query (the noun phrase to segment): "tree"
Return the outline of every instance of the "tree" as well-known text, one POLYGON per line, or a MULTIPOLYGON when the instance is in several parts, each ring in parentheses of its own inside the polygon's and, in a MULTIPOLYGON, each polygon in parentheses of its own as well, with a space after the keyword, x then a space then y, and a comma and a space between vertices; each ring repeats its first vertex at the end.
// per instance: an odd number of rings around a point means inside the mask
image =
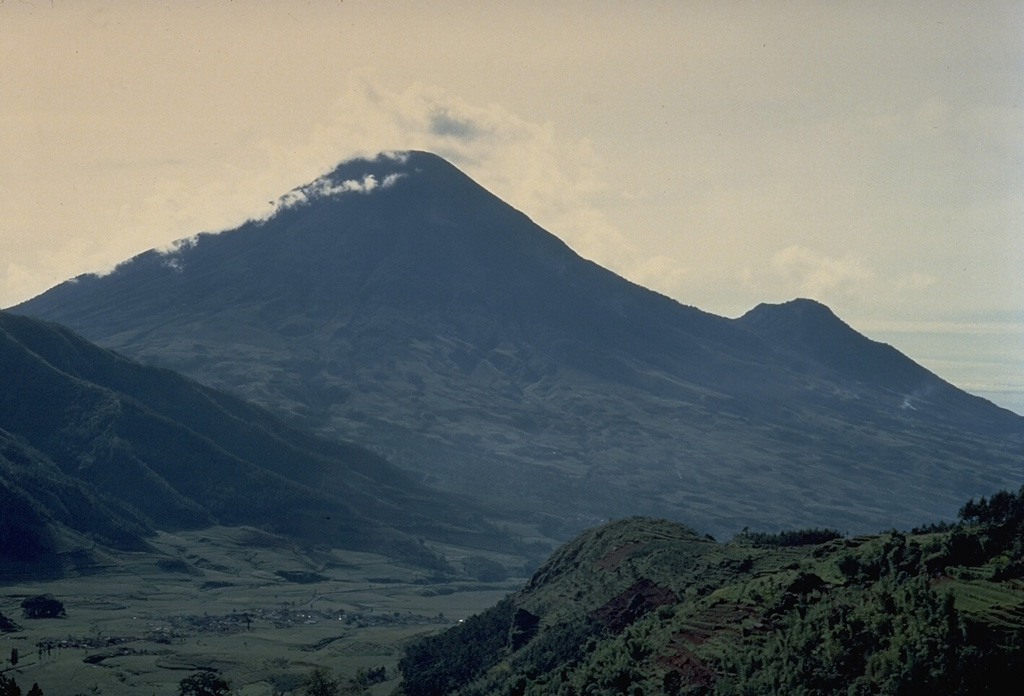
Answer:
POLYGON ((227 696, 230 692, 230 682, 210 671, 202 671, 182 679, 179 683, 178 696, 227 696))
POLYGON ((305 677, 303 685, 304 689, 304 693, 308 696, 336 696, 339 692, 339 680, 333 677, 331 670, 324 667, 316 667, 305 677))
POLYGON ((0 696, 23 696, 20 688, 15 681, 0 674, 0 696))
POLYGON ((55 598, 50 594, 45 594, 27 598, 22 603, 23 612, 26 618, 36 619, 45 618, 58 618, 66 615, 65 609, 63 603, 55 598))
POLYGON ((376 668, 359 668, 352 679, 353 684, 364 689, 374 684, 380 683, 387 680, 387 674, 386 667, 382 665, 376 668))
POLYGON ((14 632, 20 630, 21 627, 12 621, 7 617, 0 613, 0 633, 14 632))
POLYGON ((11 651, 10 660, 12 667, 17 665, 19 660, 19 656, 17 648, 12 648, 11 651))
POLYGON ((509 629, 515 610, 510 598, 507 597, 483 613, 471 617, 442 634, 425 637, 409 645, 398 666, 404 677, 403 688, 408 696, 443 696, 478 678, 488 669, 500 661, 507 646, 509 629))
POLYGON ((43 692, 37 683, 34 683, 28 692, 27 696, 43 696, 43 692))

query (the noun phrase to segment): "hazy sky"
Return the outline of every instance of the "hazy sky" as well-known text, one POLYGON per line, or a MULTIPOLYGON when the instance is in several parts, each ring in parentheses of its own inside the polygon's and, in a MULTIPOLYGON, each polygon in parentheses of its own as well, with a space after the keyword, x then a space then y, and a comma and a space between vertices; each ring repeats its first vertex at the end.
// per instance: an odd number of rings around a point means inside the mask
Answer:
POLYGON ((896 346, 957 385, 1024 412, 1024 2, 686 2, 464 2, 112 1, 0 1, 0 307, 10 306, 79 273, 104 271, 131 255, 197 232, 227 228, 271 210, 269 202, 353 155, 410 147, 438 152, 586 256, 645 286, 714 313, 737 316, 757 304, 805 296, 825 302, 856 329, 896 346))

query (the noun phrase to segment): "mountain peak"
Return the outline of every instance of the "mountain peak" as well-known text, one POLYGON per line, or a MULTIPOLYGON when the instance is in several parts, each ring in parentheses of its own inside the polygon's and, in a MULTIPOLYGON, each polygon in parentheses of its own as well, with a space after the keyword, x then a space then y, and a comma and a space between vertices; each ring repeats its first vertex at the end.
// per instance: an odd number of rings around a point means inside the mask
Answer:
POLYGON ((738 323, 765 337, 771 338, 773 342, 793 348, 811 348, 817 353, 824 353, 847 346, 851 340, 856 343, 870 342, 841 319, 826 305, 813 299, 799 298, 778 304, 761 303, 738 319, 738 323))
POLYGON ((740 321, 764 327, 780 323, 798 323, 802 325, 820 326, 837 323, 847 326, 828 306, 816 300, 808 298, 797 298, 784 302, 775 304, 771 303, 760 303, 741 317, 740 321))
POLYGON ((323 199, 352 194, 368 194, 390 188, 402 178, 417 177, 420 181, 441 178, 450 186, 452 173, 461 174, 456 168, 439 156, 423 151, 386 151, 371 157, 358 157, 342 161, 330 171, 289 191, 276 202, 278 210, 299 207, 323 199))
POLYGON ((426 175, 442 175, 446 173, 461 173, 455 166, 442 157, 431 152, 416 150, 384 151, 372 156, 358 156, 340 161, 328 172, 317 180, 329 180, 336 184, 348 180, 360 180, 368 176, 374 177, 379 183, 390 176, 406 176, 415 174, 426 175))
POLYGON ((836 315, 827 305, 811 299, 799 298, 779 304, 760 304, 738 319, 737 322, 789 353, 836 370, 860 382, 879 385, 891 390, 909 393, 924 388, 949 387, 944 382, 888 345, 874 341, 859 333, 836 315))

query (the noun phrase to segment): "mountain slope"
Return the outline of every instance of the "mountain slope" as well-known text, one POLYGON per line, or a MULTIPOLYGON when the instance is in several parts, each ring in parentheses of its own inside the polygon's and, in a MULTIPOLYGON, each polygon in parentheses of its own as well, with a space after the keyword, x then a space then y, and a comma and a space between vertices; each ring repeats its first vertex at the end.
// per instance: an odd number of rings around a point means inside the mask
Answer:
POLYGON ((24 577, 53 577, 75 568, 89 565, 95 561, 85 550, 97 543, 119 550, 137 550, 145 548, 145 537, 153 531, 149 523, 141 513, 98 491, 94 486, 65 474, 47 457, 8 432, 0 431, 0 580, 24 577))
POLYGON ((351 161, 287 195, 279 211, 268 220, 186 240, 170 251, 143 253, 104 277, 82 276, 17 307, 15 311, 67 324, 92 340, 146 362, 167 366, 270 408, 299 423, 373 447, 426 482, 483 497, 492 505, 541 513, 557 534, 611 516, 641 513, 695 521, 718 535, 747 526, 800 526, 827 522, 862 531, 951 515, 964 498, 1015 484, 1024 476, 1024 419, 954 388, 890 348, 861 337, 822 306, 809 300, 758 308, 736 321, 717 317, 641 288, 586 260, 441 159, 422 152, 351 161))
POLYGON ((267 413, 167 370, 145 367, 89 343, 63 327, 0 312, 0 362, 4 374, 0 402, 0 493, 4 498, 0 522, 0 555, 19 561, 39 560, 59 547, 69 531, 116 548, 141 548, 144 536, 154 528, 194 528, 216 523, 254 525, 310 541, 345 548, 367 548, 432 562, 430 553, 412 537, 487 541, 493 536, 467 503, 416 484, 379 457, 353 445, 322 440, 284 426, 267 413))
POLYGON ((1020 647, 1024 637, 1024 491, 1017 494, 1002 493, 968 510, 960 524, 948 529, 845 538, 821 529, 786 535, 746 534, 722 545, 682 525, 645 518, 622 519, 587 531, 557 551, 522 589, 488 610, 441 634, 410 644, 401 663, 404 696, 627 694, 757 694, 940 693, 954 695, 1000 693, 1024 676, 1020 647))

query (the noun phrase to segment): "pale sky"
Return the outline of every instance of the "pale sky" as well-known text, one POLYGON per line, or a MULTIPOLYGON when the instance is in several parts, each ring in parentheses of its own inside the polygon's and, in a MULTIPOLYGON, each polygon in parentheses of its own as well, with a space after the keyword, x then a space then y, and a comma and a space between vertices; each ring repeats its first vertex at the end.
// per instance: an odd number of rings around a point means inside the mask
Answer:
POLYGON ((263 1, 205 2, 0 0, 0 307, 10 306, 80 273, 102 271, 143 250, 268 214, 271 201, 353 155, 416 148, 439 153, 584 255, 641 284, 716 314, 737 316, 759 303, 813 296, 867 336, 886 341, 957 385, 1024 414, 1024 1, 1002 2, 688 2, 507 2, 263 1))

